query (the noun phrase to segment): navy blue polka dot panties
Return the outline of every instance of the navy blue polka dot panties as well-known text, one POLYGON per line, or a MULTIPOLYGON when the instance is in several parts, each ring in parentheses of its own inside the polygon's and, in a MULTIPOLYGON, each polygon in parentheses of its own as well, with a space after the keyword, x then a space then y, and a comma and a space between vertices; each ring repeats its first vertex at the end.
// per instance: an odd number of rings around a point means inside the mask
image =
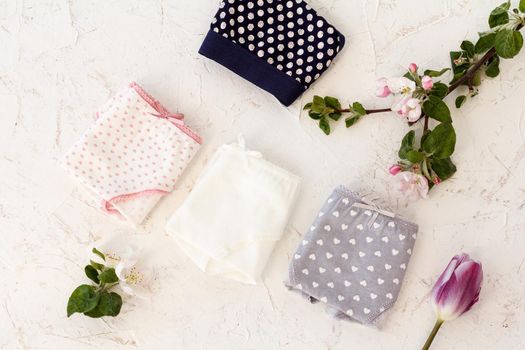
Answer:
POLYGON ((223 65, 248 80, 271 93, 284 105, 289 105, 307 89, 327 69, 344 45, 345 37, 321 16, 319 16, 304 0, 224 0, 214 18, 209 31, 199 52, 223 65))

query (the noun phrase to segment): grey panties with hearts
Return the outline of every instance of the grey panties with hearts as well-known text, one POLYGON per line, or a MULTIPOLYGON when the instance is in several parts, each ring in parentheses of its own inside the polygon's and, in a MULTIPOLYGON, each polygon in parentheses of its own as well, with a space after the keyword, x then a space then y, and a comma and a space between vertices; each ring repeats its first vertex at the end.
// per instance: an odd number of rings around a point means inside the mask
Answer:
POLYGON ((412 252, 418 228, 416 224, 407 221, 390 212, 378 208, 344 187, 340 186, 334 190, 324 205, 296 251, 289 266, 288 277, 285 283, 288 288, 300 292, 312 302, 320 301, 327 304, 327 310, 337 318, 351 320, 370 325, 384 312, 393 306, 397 298, 412 252))

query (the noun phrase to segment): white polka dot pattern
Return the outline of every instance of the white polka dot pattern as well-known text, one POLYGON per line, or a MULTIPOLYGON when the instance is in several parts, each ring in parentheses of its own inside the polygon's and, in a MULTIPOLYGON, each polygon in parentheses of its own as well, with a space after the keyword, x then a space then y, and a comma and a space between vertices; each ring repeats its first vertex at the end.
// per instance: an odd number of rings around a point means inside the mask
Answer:
POLYGON ((273 0, 253 0, 249 1, 241 0, 224 0, 211 25, 211 29, 215 32, 250 51, 264 61, 296 80, 306 89, 329 67, 333 60, 344 44, 344 37, 322 17, 318 15, 304 0, 291 0, 287 1, 273 0))

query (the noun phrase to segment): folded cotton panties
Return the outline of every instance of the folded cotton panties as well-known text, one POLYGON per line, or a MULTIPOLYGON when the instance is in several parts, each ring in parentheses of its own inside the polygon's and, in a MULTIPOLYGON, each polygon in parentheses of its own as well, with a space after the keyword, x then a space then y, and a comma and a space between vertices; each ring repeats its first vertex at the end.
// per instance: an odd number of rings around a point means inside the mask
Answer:
POLYGON ((319 15, 304 0, 223 0, 200 49, 199 53, 217 62, 256 85, 272 94, 283 104, 288 106, 325 72, 344 45, 345 37, 323 17, 319 15))
POLYGON ((190 258, 203 270, 212 275, 216 275, 255 285, 276 243, 281 237, 287 223, 299 185, 298 177, 264 159, 260 153, 246 150, 242 139, 241 142, 220 147, 211 160, 188 197, 167 223, 166 229, 190 258))
POLYGON ((328 312, 338 318, 356 321, 363 324, 371 324, 384 312, 392 307, 397 298, 413 248, 417 232, 417 225, 406 221, 391 213, 380 209, 344 187, 337 187, 325 203, 293 256, 285 283, 288 287, 301 293, 312 302, 320 301, 326 303, 328 312))
POLYGON ((66 155, 62 163, 65 168, 84 185, 85 185, 100 203, 104 211, 126 219, 135 224, 140 224, 162 196, 173 190, 177 180, 200 147, 201 138, 185 125, 182 114, 172 114, 135 83, 131 83, 128 87, 116 95, 96 113, 97 119, 94 124, 70 150, 66 155))

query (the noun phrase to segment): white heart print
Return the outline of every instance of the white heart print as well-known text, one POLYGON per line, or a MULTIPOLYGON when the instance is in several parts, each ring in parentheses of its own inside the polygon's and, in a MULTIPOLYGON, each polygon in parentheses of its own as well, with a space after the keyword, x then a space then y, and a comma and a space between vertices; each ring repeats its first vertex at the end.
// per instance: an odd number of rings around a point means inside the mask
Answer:
POLYGON ((376 222, 374 222, 373 225, 374 228, 376 229, 380 227, 380 224, 376 222))
POLYGON ((394 249, 392 249, 392 255, 394 255, 394 256, 398 254, 400 252, 398 250, 394 249))
POLYGON ((323 240, 319 239, 321 240, 317 240, 316 243, 321 246, 323 245, 323 240))
POLYGON ((354 313, 352 309, 348 309, 346 312, 347 315, 349 316, 353 316, 354 313))
POLYGON ((325 225, 324 228, 325 231, 330 232, 331 228, 331 226, 329 225, 325 225))
POLYGON ((348 258, 348 254, 346 253, 344 253, 340 256, 344 259, 347 260, 348 258))
POLYGON ((351 210, 350 213, 351 216, 356 216, 357 214, 357 212, 353 210, 351 210))
POLYGON ((311 260, 316 260, 316 258, 315 254, 310 254, 309 257, 311 260))
POLYGON ((354 266, 351 266, 352 273, 353 272, 354 272, 358 271, 358 267, 354 266))
POLYGON ((338 218, 339 216, 339 212, 337 211, 335 211, 331 214, 335 217, 338 218))
POLYGON ((308 269, 303 269, 302 272, 303 274, 308 275, 309 273, 308 269))
POLYGON ((385 268, 386 270, 390 270, 391 269, 391 265, 387 264, 385 264, 385 268))
POLYGON ((332 282, 328 282, 327 285, 329 288, 334 288, 334 283, 332 282))
POLYGON ((367 267, 367 270, 373 272, 374 271, 374 267, 371 265, 367 267))
POLYGON ((333 200, 334 199, 330 198, 326 201, 329 203, 333 202, 333 200))
POLYGON ((304 246, 309 243, 308 242, 307 240, 303 240, 302 243, 303 247, 304 246))
POLYGON ((370 294, 371 299, 376 299, 377 298, 377 294, 371 293, 370 294))
POLYGON ((316 227, 312 225, 310 228, 310 231, 314 231, 316 227))
POLYGON ((337 267, 333 270, 337 273, 340 274, 341 272, 341 268, 339 267, 337 267))
POLYGON ((405 235, 401 234, 399 234, 399 240, 403 240, 407 237, 405 235))
POLYGON ((361 280, 363 281, 360 281, 360 286, 361 284, 364 288, 365 287, 367 286, 367 282, 365 280, 361 280))
POLYGON ((337 245, 340 243, 340 240, 336 238, 334 238, 333 241, 334 244, 337 245))
POLYGON ((353 300, 358 301, 360 301, 360 296, 358 295, 354 295, 353 300))
POLYGON ((344 296, 340 295, 337 296, 339 297, 337 297, 339 301, 343 301, 345 299, 344 296))
POLYGON ((358 255, 360 256, 358 257, 362 257, 361 258, 365 256, 367 254, 361 251, 359 251, 358 255))
POLYGON ((395 223, 393 221, 389 221, 391 222, 388 222, 388 226, 393 228, 394 226, 395 228, 395 223))
POLYGON ((344 224, 341 224, 341 228, 343 231, 348 229, 348 225, 344 224))
POLYGON ((365 307, 363 310, 364 314, 369 314, 371 310, 365 307))
POLYGON ((349 240, 349 243, 353 245, 357 244, 356 243, 356 240, 352 238, 352 239, 349 240))
POLYGON ((374 254, 376 256, 381 257, 382 253, 381 255, 381 251, 375 251, 374 254))
POLYGON ((316 288, 320 285, 318 283, 314 281, 313 283, 312 281, 312 285, 315 289, 316 288))
POLYGON ((295 261, 296 260, 301 258, 301 255, 297 254, 295 254, 294 257, 295 261))
POLYGON ((349 199, 347 198, 345 198, 341 201, 346 205, 350 204, 349 203, 349 199))
POLYGON ((381 285, 384 283, 384 280, 380 278, 378 278, 377 281, 378 284, 381 285))
POLYGON ((333 256, 331 253, 327 252, 326 253, 326 257, 327 259, 331 259, 333 256))
POLYGON ((351 286, 351 282, 350 282, 346 280, 344 282, 345 287, 347 287, 351 286))
POLYGON ((325 272, 327 270, 325 268, 321 267, 319 267, 319 271, 321 274, 325 272))
POLYGON ((299 285, 296 285, 296 288, 300 290, 302 290, 302 288, 303 288, 301 284, 297 284, 299 285))
POLYGON ((319 212, 318 215, 320 217, 322 217, 324 214, 324 212, 319 212))
POLYGON ((389 241, 389 238, 386 236, 381 239, 381 240, 386 243, 390 242, 389 241))
POLYGON ((372 215, 371 211, 367 210, 364 212, 365 215, 370 216, 372 215))
POLYGON ((361 224, 358 224, 356 227, 357 229, 362 231, 364 228, 365 227, 361 224))
POLYGON ((399 284, 399 280, 400 279, 396 278, 394 280, 393 278, 393 283, 398 285, 399 284))
POLYGON ((327 298, 326 297, 322 297, 320 300, 321 302, 326 303, 327 303, 327 298))
POLYGON ((388 299, 393 299, 393 295, 391 293, 387 293, 386 296, 388 299))
POLYGON ((400 265, 400 268, 404 270, 406 269, 406 264, 404 263, 400 265))
POLYGON ((366 242, 369 243, 373 241, 373 238, 371 237, 366 237, 366 242))

